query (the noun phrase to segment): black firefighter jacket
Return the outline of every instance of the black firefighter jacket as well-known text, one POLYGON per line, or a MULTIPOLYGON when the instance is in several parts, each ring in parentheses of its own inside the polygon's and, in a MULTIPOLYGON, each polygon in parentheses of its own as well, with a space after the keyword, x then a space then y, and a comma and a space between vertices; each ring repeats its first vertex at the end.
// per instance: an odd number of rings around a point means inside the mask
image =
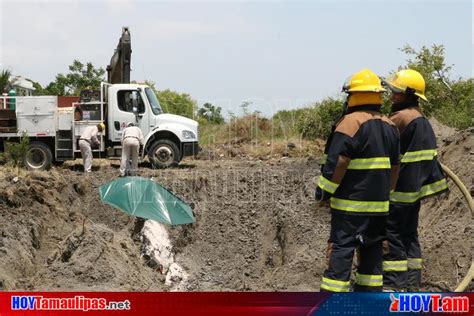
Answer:
POLYGON ((447 183, 437 158, 436 139, 432 128, 428 120, 423 115, 417 106, 411 106, 392 113, 389 118, 395 123, 399 130, 400 134, 400 143, 401 159, 400 170, 397 184, 394 192, 392 192, 390 199, 392 203, 401 204, 413 204, 426 197, 441 193, 448 190, 447 183))
POLYGON ((399 144, 399 133, 394 123, 380 113, 380 105, 364 105, 349 108, 348 113, 341 118, 329 140, 326 152, 327 154, 317 186, 316 199, 321 200, 330 200, 330 207, 333 212, 342 212, 355 215, 388 215, 389 206, 390 190, 394 188, 398 171, 400 149, 399 144))

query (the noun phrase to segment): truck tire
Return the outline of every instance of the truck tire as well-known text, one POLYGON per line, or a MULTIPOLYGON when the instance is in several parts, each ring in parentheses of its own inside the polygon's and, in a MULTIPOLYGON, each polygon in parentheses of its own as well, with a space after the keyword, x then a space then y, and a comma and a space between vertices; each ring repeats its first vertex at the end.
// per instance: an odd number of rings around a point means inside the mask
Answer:
POLYGON ((47 170, 51 167, 52 161, 52 153, 49 147, 45 144, 41 142, 31 142, 28 150, 25 156, 24 163, 28 170, 47 170))
POLYGON ((181 154, 179 149, 177 145, 173 141, 166 139, 160 139, 153 143, 150 148, 148 152, 148 156, 151 164, 156 168, 167 168, 177 166, 180 160, 181 154))

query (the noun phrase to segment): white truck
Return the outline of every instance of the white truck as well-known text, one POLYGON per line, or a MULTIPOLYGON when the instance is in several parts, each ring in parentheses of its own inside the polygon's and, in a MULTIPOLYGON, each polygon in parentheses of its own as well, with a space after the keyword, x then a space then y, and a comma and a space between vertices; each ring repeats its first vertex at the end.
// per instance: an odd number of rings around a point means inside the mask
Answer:
POLYGON ((81 154, 78 145, 78 139, 86 127, 104 122, 107 128, 100 136, 100 148, 93 148, 94 157, 108 158, 121 157, 121 137, 123 130, 130 121, 141 127, 144 137, 144 144, 141 149, 141 158, 147 157, 154 167, 163 168, 177 165, 186 156, 196 155, 199 151, 198 136, 198 122, 185 117, 164 113, 156 96, 148 85, 114 82, 129 82, 130 68, 130 39, 128 29, 124 28, 118 47, 108 67, 108 83, 102 83, 99 90, 92 90, 96 97, 81 98, 81 102, 70 108, 59 108, 57 96, 0 97, 0 151, 4 151, 6 141, 18 141, 24 134, 30 138, 30 146, 24 162, 29 169, 38 170, 48 169, 52 163, 57 163, 78 158, 81 154), (80 111, 80 117, 76 117, 75 111, 80 111))
POLYGON ((82 107, 82 119, 75 121, 74 108, 58 108, 56 96, 4 97, 0 104, 15 103, 16 109, 0 109, 0 151, 4 150, 4 141, 15 141, 26 134, 30 140, 30 146, 29 151, 25 158, 25 164, 30 169, 41 170, 48 169, 53 162, 62 162, 80 157, 80 150, 77 144, 79 137, 87 126, 96 125, 101 122, 106 122, 106 131, 100 135, 101 144, 99 148, 93 148, 93 156, 98 157, 121 157, 121 135, 128 122, 135 122, 141 129, 144 136, 144 144, 141 150, 141 158, 147 156, 154 167, 168 167, 178 164, 183 157, 197 154, 199 150, 198 139, 198 122, 181 116, 163 113, 159 101, 150 87, 138 84, 113 84, 101 83, 101 101, 84 102, 76 105, 82 107))

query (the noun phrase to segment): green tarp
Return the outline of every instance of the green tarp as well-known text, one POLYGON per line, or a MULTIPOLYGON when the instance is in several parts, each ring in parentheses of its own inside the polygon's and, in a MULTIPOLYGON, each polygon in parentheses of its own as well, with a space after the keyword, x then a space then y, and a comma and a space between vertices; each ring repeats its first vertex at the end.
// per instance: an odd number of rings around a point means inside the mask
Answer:
POLYGON ((167 224, 174 225, 194 223, 195 221, 191 207, 179 198, 158 184, 146 178, 138 177, 123 177, 103 185, 99 189, 102 201, 127 213, 142 218, 155 220, 167 224))

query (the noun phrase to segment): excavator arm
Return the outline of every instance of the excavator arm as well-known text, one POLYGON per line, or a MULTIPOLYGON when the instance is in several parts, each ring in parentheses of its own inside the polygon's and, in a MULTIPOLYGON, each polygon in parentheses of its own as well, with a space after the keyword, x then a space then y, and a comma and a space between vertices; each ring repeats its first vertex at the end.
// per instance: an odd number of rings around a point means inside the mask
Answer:
POLYGON ((108 76, 107 81, 112 84, 119 83, 130 83, 131 61, 131 40, 130 33, 128 27, 123 27, 121 36, 118 44, 108 66, 106 68, 108 76))

